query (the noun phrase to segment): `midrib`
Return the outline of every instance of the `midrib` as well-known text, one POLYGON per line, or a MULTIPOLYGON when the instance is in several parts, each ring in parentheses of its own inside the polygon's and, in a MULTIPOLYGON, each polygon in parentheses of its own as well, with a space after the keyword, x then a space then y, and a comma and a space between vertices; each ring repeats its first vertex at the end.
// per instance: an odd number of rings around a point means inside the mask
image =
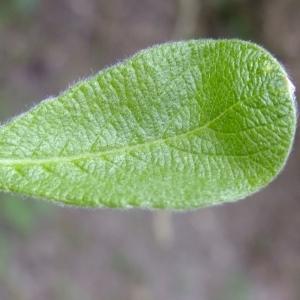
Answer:
MULTIPOLYGON (((0 166, 27 165, 33 165, 49 163, 63 163, 70 162, 82 159, 84 160, 86 159, 101 158, 99 157, 129 152, 135 149, 152 146, 165 143, 174 140, 190 136, 203 130, 209 126, 220 118, 227 112, 244 101, 240 100, 225 110, 220 114, 212 120, 206 124, 200 127, 190 131, 177 135, 168 138, 155 140, 143 143, 130 146, 126 146, 116 149, 106 151, 102 152, 90 153, 91 152, 78 154, 78 155, 50 157, 44 158, 20 158, 16 159, 0 158, 0 166)), ((250 97, 253 98, 257 96, 257 95, 250 97)))

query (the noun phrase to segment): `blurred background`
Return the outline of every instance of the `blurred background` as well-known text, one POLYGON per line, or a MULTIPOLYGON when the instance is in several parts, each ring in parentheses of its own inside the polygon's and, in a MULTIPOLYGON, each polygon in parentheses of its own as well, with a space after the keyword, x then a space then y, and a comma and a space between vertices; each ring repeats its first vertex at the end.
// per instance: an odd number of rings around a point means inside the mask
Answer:
MULTIPOLYGON (((145 300, 181 299, 190 300, 231 300, 300 299, 300 146, 298 133, 292 154, 285 169, 275 181, 262 191, 235 204, 230 204, 183 213, 156 212, 144 210, 88 210, 57 206, 51 203, 0 193, 0 300, 54 300, 58 299, 145 300)), ((17 114, 24 112, 40 101, 65 89, 71 84, 129 56, 143 48, 168 41, 195 38, 239 38, 255 42, 265 47, 285 65, 296 87, 300 87, 300 0, 83 0, 0 0, 0 120, 2 124, 17 114)))

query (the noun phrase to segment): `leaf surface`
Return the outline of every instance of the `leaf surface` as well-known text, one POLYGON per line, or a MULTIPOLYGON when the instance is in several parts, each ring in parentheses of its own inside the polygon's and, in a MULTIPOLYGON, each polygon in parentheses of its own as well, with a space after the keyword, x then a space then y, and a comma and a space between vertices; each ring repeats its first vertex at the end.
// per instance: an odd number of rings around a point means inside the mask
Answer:
POLYGON ((267 52, 255 44, 234 40, 204 40, 163 44, 140 52, 131 58, 94 76, 78 83, 57 97, 45 100, 33 109, 0 128, 0 189, 57 201, 64 204, 95 207, 139 207, 177 209, 190 209, 240 199, 260 189, 269 183, 284 166, 291 148, 295 132, 296 116, 292 86, 282 66, 267 52))

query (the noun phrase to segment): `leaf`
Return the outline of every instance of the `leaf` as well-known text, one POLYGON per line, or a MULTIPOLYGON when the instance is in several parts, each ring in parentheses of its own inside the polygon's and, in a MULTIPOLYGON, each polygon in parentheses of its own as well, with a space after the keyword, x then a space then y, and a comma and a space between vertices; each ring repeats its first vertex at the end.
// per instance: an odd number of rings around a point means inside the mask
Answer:
POLYGON ((78 83, 57 97, 46 100, 33 109, 0 128, 0 189, 53 200, 69 205, 97 207, 139 207, 177 209, 190 209, 239 199, 257 191, 269 183, 284 166, 291 148, 295 132, 296 118, 293 88, 282 66, 265 50, 254 44, 237 40, 201 40, 165 44, 142 51, 126 61, 78 83))

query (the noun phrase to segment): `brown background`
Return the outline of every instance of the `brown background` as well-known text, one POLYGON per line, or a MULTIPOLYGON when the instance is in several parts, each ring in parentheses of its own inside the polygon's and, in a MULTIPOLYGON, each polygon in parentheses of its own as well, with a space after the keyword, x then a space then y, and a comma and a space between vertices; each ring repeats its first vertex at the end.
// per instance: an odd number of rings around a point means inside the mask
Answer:
MULTIPOLYGON (((158 212, 135 210, 122 211, 77 209, 57 206, 51 203, 4 194, 0 194, 0 299, 45 300, 52 299, 154 300, 174 299, 231 300, 300 299, 300 168, 300 147, 298 134, 295 142, 294 149, 285 169, 275 181, 262 191, 242 201, 192 212, 171 214, 166 212, 158 212)), ((240 38, 259 43, 275 55, 286 67, 295 85, 300 87, 300 0, 294 0, 125 0, 0 0, 0 119, 3 123, 13 116, 28 109, 46 97, 57 94, 74 82, 131 55, 142 48, 167 41, 194 38, 240 38)))

